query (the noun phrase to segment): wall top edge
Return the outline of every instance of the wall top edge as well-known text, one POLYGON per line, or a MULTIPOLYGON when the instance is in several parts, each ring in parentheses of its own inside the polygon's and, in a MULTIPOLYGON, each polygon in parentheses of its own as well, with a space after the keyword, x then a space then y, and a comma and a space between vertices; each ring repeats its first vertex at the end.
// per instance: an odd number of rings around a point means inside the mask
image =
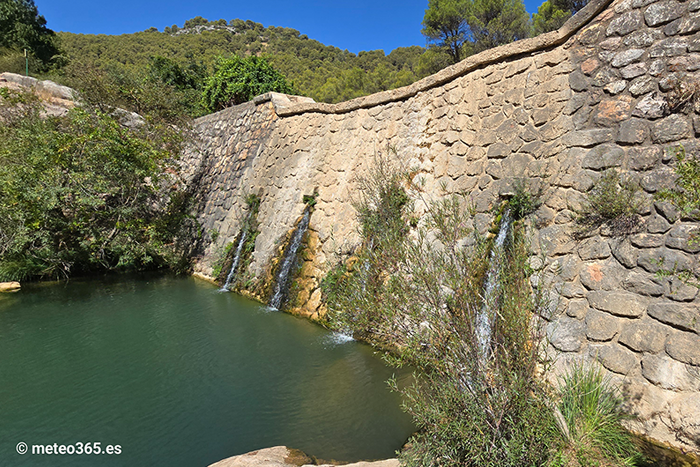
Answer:
MULTIPOLYGON (((307 113, 341 114, 364 108, 368 108, 408 99, 420 93, 448 83, 480 67, 522 55, 545 50, 562 44, 611 4, 615 0, 591 0, 586 6, 568 20, 560 29, 531 38, 521 40, 478 53, 410 85, 365 96, 334 104, 316 102, 311 98, 272 92, 255 97, 252 102, 256 105, 271 103, 278 117, 287 117, 307 113)), ((200 119, 206 119, 211 116, 205 116, 200 119)))

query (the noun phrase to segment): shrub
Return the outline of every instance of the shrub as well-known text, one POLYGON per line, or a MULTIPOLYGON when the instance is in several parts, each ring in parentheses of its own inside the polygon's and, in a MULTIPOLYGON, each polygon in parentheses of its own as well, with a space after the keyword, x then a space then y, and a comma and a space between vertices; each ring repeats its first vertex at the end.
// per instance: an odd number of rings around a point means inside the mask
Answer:
POLYGON ((245 58, 235 56, 229 59, 220 57, 216 60, 214 73, 205 84, 202 96, 202 106, 212 112, 217 111, 232 105, 236 105, 250 100, 254 97, 271 91, 285 93, 293 93, 293 87, 287 83, 285 77, 273 68, 266 59, 252 55, 245 58))
POLYGON ((621 426, 621 421, 629 417, 623 411, 623 400, 609 381, 605 379, 600 370, 575 365, 561 379, 560 399, 557 405, 563 420, 560 433, 563 444, 558 454, 550 465, 577 466, 581 467, 606 465, 617 466, 632 466, 641 461, 642 457, 630 434, 621 426))
POLYGON ((188 196, 178 188, 179 181, 168 173, 182 141, 177 133, 147 125, 129 129, 101 112, 79 107, 60 118, 41 117, 42 107, 34 97, 4 92, 0 101, 0 188, 0 280, 18 280, 37 277, 66 278, 72 274, 94 271, 148 269, 167 266, 184 267, 184 246, 176 240, 192 234, 181 229, 193 226, 186 213, 188 196))
POLYGON ((639 212, 640 203, 637 196, 639 189, 638 185, 631 182, 622 181, 620 175, 617 171, 610 169, 605 172, 588 193, 582 209, 578 213, 576 221, 583 228, 578 232, 581 237, 602 226, 606 226, 610 229, 610 233, 615 236, 631 233, 638 229, 641 223, 639 212))
POLYGON ((381 159, 360 184, 361 190, 357 207, 363 241, 354 258, 340 264, 324 282, 330 325, 392 350, 391 362, 416 367, 416 384, 403 390, 406 410, 411 413, 419 429, 400 456, 404 465, 499 466, 541 465, 546 461, 552 436, 553 416, 547 406, 544 382, 537 378, 537 368, 540 363, 540 336, 531 326, 531 320, 544 303, 529 285, 528 248, 519 223, 507 240, 493 297, 486 304, 483 289, 489 266, 489 242, 471 228, 473 211, 462 197, 451 196, 427 203, 428 212, 414 230, 409 229, 411 198, 405 175, 385 158, 381 159), (491 327, 486 353, 480 343, 484 340, 479 323, 485 316, 491 327))

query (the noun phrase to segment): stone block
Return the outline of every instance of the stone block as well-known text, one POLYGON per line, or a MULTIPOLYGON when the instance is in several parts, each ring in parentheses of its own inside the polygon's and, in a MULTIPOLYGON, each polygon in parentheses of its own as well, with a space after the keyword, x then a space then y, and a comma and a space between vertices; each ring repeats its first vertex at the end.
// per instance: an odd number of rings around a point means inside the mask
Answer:
MULTIPOLYGON (((651 146, 647 147, 632 147, 628 152, 629 167, 633 170, 640 171, 644 171, 652 169, 660 163, 662 156, 662 149, 658 146, 651 146)), ((637 128, 639 132, 646 130, 646 127, 641 126, 637 128)), ((638 141, 638 143, 644 142, 642 138, 642 141, 638 141)), ((623 132, 622 127, 619 133, 623 132)), ((646 122, 642 121, 640 122, 643 124, 646 122)))
POLYGON ((632 118, 621 123, 616 142, 628 144, 639 144, 644 142, 649 132, 648 124, 644 119, 632 118))
POLYGON ((700 390, 700 369, 685 364, 671 359, 665 356, 647 355, 642 358, 641 364, 642 366, 642 375, 649 381, 655 385, 667 390, 678 391, 696 391, 700 390))
POLYGON ((687 304, 683 304, 667 300, 652 302, 648 308, 648 314, 659 321, 685 331, 700 333, 700 310, 697 305, 687 304))
POLYGON ((696 334, 682 331, 672 331, 668 337, 665 348, 667 353, 674 359, 680 362, 700 367, 700 336, 696 334))
POLYGON ((659 42, 653 45, 649 50, 649 57, 653 58, 662 57, 672 57, 685 54, 688 50, 688 41, 684 38, 676 37, 672 37, 659 42))
POLYGON ((611 126, 624 120, 630 117, 632 109, 632 104, 633 100, 630 96, 622 95, 614 99, 606 99, 600 102, 597 107, 594 116, 594 122, 601 126, 611 126))
POLYGON ((630 271, 621 284, 622 288, 638 295, 659 297, 664 294, 664 287, 660 280, 655 278, 655 276, 638 270, 630 271))
POLYGON ((683 35, 688 34, 694 33, 700 30, 700 15, 694 15, 687 18, 683 19, 679 27, 678 33, 683 35))
POLYGON ((614 373, 626 375, 636 369, 639 364, 638 357, 631 351, 616 344, 612 343, 601 345, 591 345, 589 348, 589 355, 599 361, 607 369, 614 373))
POLYGON ((583 260, 587 261, 588 260, 605 259, 611 256, 611 250, 607 241, 598 235, 585 240, 579 245, 578 250, 579 257, 583 260))
POLYGON ((644 20, 642 14, 639 10, 633 10, 623 14, 611 21, 606 31, 606 35, 609 36, 613 35, 624 36, 639 29, 642 25, 644 20))
POLYGON ((596 170, 602 170, 614 167, 620 167, 624 161, 625 151, 620 146, 608 144, 603 144, 590 150, 582 160, 582 168, 596 170))
POLYGON ((685 7, 683 3, 677 2, 672 0, 672 1, 661 2, 653 4, 646 9, 644 13, 644 18, 647 25, 652 27, 669 22, 682 16, 685 10, 685 7))
POLYGON ((666 246, 670 248, 682 250, 691 253, 696 253, 700 252, 700 242, 696 241, 689 241, 700 233, 699 229, 697 226, 690 224, 682 224, 673 227, 670 232, 666 240, 666 246))
POLYGON ((579 130, 568 133, 562 137, 562 143, 567 147, 590 147, 599 144, 611 141, 613 138, 613 132, 609 129, 590 129, 586 130, 579 130))
POLYGON ((588 297, 589 305, 593 308, 610 313, 614 315, 625 317, 636 318, 641 316, 646 311, 648 300, 635 294, 619 291, 590 291, 588 297))
POLYGON ((667 290, 665 294, 666 297, 672 300, 682 302, 691 302, 698 296, 698 287, 684 283, 684 282, 677 278, 671 278, 667 283, 667 290))
POLYGON ((637 49, 634 48, 630 49, 624 50, 615 54, 611 62, 611 66, 615 68, 620 68, 628 65, 639 60, 644 54, 644 49, 637 49))
POLYGON ((557 320, 552 322, 547 325, 547 336, 552 346, 558 350, 564 352, 577 352, 581 350, 585 337, 585 324, 580 320, 566 316, 562 316, 557 320))
POLYGON ((636 78, 643 75, 648 71, 649 67, 646 62, 641 62, 628 65, 620 69, 620 73, 622 77, 628 80, 636 78))
POLYGON ((580 298, 569 300, 566 312, 568 316, 581 320, 585 318, 589 309, 587 300, 580 298))
POLYGON ((617 318, 607 313, 604 313, 590 308, 589 310, 587 300, 585 304, 587 312, 585 316, 586 330, 586 335, 589 340, 600 342, 610 341, 618 334, 620 326, 620 318, 617 318))
POLYGON ((636 320, 625 325, 621 330, 618 342, 633 350, 638 352, 657 353, 661 352, 664 348, 670 329, 667 327, 648 317, 638 320, 636 320))
POLYGON ((673 114, 655 123, 652 127, 651 132, 653 141, 659 143, 667 143, 680 140, 691 136, 691 126, 687 117, 679 114, 673 114))
POLYGON ((667 248, 655 248, 646 250, 640 253, 638 260, 638 265, 648 272, 655 273, 660 270, 692 271, 695 263, 692 256, 677 250, 671 250, 667 248))
POLYGON ((651 119, 657 119, 662 117, 665 115, 668 105, 663 95, 655 91, 647 95, 638 102, 632 114, 633 116, 651 119))

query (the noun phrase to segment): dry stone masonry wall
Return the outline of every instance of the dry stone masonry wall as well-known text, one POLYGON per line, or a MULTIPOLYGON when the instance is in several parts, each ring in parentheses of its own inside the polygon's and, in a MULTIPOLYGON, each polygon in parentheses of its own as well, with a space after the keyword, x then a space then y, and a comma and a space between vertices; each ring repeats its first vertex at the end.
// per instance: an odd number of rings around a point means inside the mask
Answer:
POLYGON ((542 189, 544 203, 533 216, 533 261, 540 257, 558 298, 546 331, 560 370, 570 361, 596 361, 623 386, 633 412, 640 417, 630 425, 638 432, 696 453, 700 451, 700 300, 697 289, 671 277, 661 277, 656 273, 664 267, 698 272, 699 245, 687 242, 698 222, 683 218, 671 204, 654 199, 655 193, 674 184, 674 162, 667 148, 682 144, 690 154, 700 149, 695 138, 700 131, 700 107, 694 102, 678 106, 677 90, 700 79, 700 0, 675 1, 623 0, 593 2, 558 32, 482 53, 409 87, 335 105, 322 104, 274 93, 196 121, 200 145, 183 162, 198 191, 198 217, 212 239, 196 268, 206 276, 226 244, 235 238, 245 217, 245 195, 260 195, 259 233, 248 275, 265 277, 286 236, 304 212, 304 196, 317 193, 302 277, 302 298, 296 311, 313 319, 323 312, 319 283, 338 254, 359 242, 352 200, 359 178, 372 169, 376 155, 392 145, 403 165, 422 181, 427 198, 442 196, 444 192, 469 192, 476 208, 475 226, 485 233, 493 219, 492 208, 512 192, 515 182, 542 189), (614 236, 604 228, 579 239, 575 217, 591 188, 607 169, 614 169, 640 186, 642 229, 630 235, 614 236))

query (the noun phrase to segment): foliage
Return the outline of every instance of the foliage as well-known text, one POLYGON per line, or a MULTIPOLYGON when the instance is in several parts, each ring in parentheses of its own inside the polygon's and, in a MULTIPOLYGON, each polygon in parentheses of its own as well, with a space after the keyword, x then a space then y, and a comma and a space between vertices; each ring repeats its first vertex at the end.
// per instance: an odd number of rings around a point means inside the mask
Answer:
POLYGON ((292 87, 287 82, 284 76, 272 67, 266 59, 255 56, 243 58, 235 56, 229 59, 219 58, 215 66, 214 74, 207 81, 203 89, 202 105, 210 111, 216 111, 232 105, 236 105, 250 100, 254 97, 271 91, 285 93, 293 93, 292 87))
POLYGON ((473 37, 473 51, 476 53, 521 39, 529 37, 530 33, 530 19, 522 0, 473 0, 467 21, 473 37))
POLYGON ((613 169, 608 169, 588 192, 582 208, 578 213, 577 222, 583 229, 578 234, 583 235, 601 226, 605 226, 609 228, 612 235, 622 235, 630 233, 636 230, 640 224, 638 192, 640 186, 629 181, 622 181, 619 173, 613 169))
POLYGON ((416 229, 410 230, 411 194, 418 189, 408 185, 404 176, 385 156, 359 184, 361 192, 357 203, 363 243, 354 256, 339 264, 322 283, 331 325, 381 346, 393 348, 393 363, 413 365, 417 370, 416 384, 402 391, 406 398, 405 408, 412 414, 419 430, 401 454, 403 464, 410 466, 427 465, 508 466, 541 465, 547 458, 553 418, 546 404, 544 387, 536 375, 539 362, 540 337, 530 326, 533 313, 537 313, 542 302, 529 286, 528 249, 520 227, 508 240, 495 298, 485 305, 483 288, 489 263, 488 242, 471 228, 473 212, 462 198, 455 195, 432 202, 421 200, 429 210, 416 229), (480 351, 479 316, 485 316, 493 325, 487 356, 480 351))
POLYGON ((700 215, 700 182, 700 158, 696 155, 687 155, 684 147, 680 145, 667 149, 676 158, 676 164, 674 170, 677 176, 675 188, 664 190, 659 194, 659 198, 669 200, 683 212, 686 216, 690 216, 694 214, 696 218, 700 215))
POLYGON ((179 65, 155 58, 147 68, 137 70, 116 63, 101 69, 94 65, 73 61, 62 70, 62 82, 78 91, 81 98, 84 102, 99 109, 105 113, 114 113, 117 108, 137 113, 145 119, 167 124, 175 124, 181 127, 186 127, 190 119, 204 114, 204 109, 199 105, 200 93, 193 71, 183 69, 179 65))
POLYGON ((103 70, 118 65, 135 71, 143 70, 153 57, 166 57, 184 68, 189 67, 196 57, 197 65, 211 71, 218 56, 244 56, 265 54, 272 66, 292 82, 297 92, 321 102, 335 102, 407 85, 432 72, 424 67, 422 72, 417 69, 419 59, 426 49, 415 46, 396 49, 387 55, 381 50, 362 52, 355 54, 312 40, 293 29, 271 26, 266 28, 256 22, 233 19, 226 28, 217 21, 206 23, 211 30, 181 29, 174 25, 163 33, 143 32, 116 36, 57 33, 69 57, 103 70))
POLYGON ((0 138, 4 142, 0 148, 0 278, 6 280, 37 278, 66 278, 70 275, 95 271, 144 269, 169 266, 184 267, 185 248, 178 240, 192 234, 183 230, 194 227, 186 214, 187 198, 178 185, 178 180, 168 173, 181 143, 180 135, 170 129, 147 124, 134 128, 126 128, 113 118, 100 112, 80 107, 71 110, 67 116, 42 118, 40 105, 32 96, 6 93, 0 101, 0 138))
MULTIPOLYGON (((46 69, 52 64, 52 60, 60 53, 58 47, 55 33, 46 27, 46 19, 40 15, 33 0, 0 0, 0 51, 5 50, 1 55, 7 55, 13 52, 17 55, 25 49, 38 60, 37 67, 42 71, 46 69)), ((0 69, 0 72, 13 70, 0 69)))
POLYGON ((558 454, 550 465, 591 467, 603 465, 626 466, 636 465, 643 459, 630 434, 622 427, 621 421, 629 417, 623 412, 623 401, 615 389, 599 370, 575 365, 561 379, 560 399, 557 406, 564 422, 565 428, 561 430, 562 446, 558 454))
POLYGON ((541 198, 543 190, 541 185, 536 191, 534 191, 526 185, 525 181, 521 180, 516 180, 514 184, 514 194, 508 201, 507 206, 513 219, 519 220, 527 216, 537 210, 542 203, 541 198))
POLYGON ((445 50, 450 56, 452 63, 456 63, 462 60, 465 55, 463 49, 464 45, 471 39, 470 29, 467 23, 468 13, 471 4, 470 0, 429 0, 427 9, 424 16, 422 33, 426 36, 428 42, 445 50))
POLYGON ((571 12, 559 9, 552 0, 548 0, 539 5, 537 13, 533 14, 532 20, 533 24, 533 31, 534 35, 538 35, 547 32, 553 31, 559 29, 571 16, 571 12))

